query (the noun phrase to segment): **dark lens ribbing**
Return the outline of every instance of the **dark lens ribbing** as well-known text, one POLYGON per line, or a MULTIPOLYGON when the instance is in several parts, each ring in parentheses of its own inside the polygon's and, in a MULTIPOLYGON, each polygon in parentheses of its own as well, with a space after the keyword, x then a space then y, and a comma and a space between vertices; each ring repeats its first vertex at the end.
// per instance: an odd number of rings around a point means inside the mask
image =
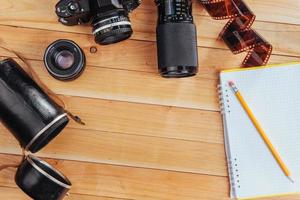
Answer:
POLYGON ((158 0, 156 2, 158 9, 157 41, 157 48, 159 71, 163 77, 185 77, 192 76, 196 74, 198 70, 198 58, 197 47, 196 28, 193 23, 192 10, 192 4, 190 0, 158 0))

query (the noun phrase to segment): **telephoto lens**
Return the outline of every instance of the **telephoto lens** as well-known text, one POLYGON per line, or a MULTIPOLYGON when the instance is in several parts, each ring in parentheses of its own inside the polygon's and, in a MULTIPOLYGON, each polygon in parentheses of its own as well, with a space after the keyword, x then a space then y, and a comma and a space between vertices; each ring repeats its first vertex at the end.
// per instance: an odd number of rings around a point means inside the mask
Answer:
POLYGON ((52 140, 62 131, 69 121, 67 114, 64 109, 53 101, 39 86, 23 69, 21 66, 11 59, 7 59, 0 62, 0 118, 4 125, 6 126, 19 142, 22 148, 27 151, 34 153, 38 151, 48 144, 52 140))
POLYGON ((164 77, 169 78, 176 78, 193 76, 197 73, 198 69, 198 62, 197 41, 196 28, 193 22, 192 9, 192 4, 191 0, 156 0, 156 4, 158 8, 158 21, 156 33, 157 35, 157 47, 158 65, 160 74, 164 77))

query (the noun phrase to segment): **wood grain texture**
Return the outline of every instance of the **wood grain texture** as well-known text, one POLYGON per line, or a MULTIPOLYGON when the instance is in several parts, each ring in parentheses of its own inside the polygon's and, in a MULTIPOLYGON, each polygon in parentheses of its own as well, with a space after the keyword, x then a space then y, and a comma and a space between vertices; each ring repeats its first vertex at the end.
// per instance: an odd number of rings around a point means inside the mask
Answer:
MULTIPOLYGON (((28 200, 32 199, 30 198, 20 190, 16 188, 17 186, 13 187, 0 187, 0 189, 1 199, 10 200, 18 199, 19 200, 28 200)), ((70 200, 129 200, 129 199, 105 197, 97 196, 85 195, 75 194, 71 194, 65 199, 70 200)))
MULTIPOLYGON (((154 64, 149 64, 155 73, 151 73, 145 72, 146 65, 143 69, 137 69, 140 67, 134 67, 139 71, 130 71, 134 68, 127 69, 126 66, 131 66, 130 62, 137 66, 141 66, 134 61, 139 60, 138 56, 143 55, 141 60, 148 55, 147 51, 139 50, 139 46, 144 46, 141 44, 146 42, 131 41, 127 41, 121 44, 123 50, 116 49, 110 52, 103 52, 104 56, 110 57, 118 61, 114 62, 111 59, 109 63, 115 63, 111 66, 105 62, 99 66, 108 66, 110 68, 100 67, 88 66, 82 77, 74 82, 67 83, 55 80, 46 72, 42 62, 36 62, 32 63, 42 80, 50 86, 56 93, 68 95, 107 99, 161 105, 213 110, 218 110, 218 103, 216 91, 218 80, 217 74, 222 69, 233 68, 229 66, 235 66, 239 64, 230 62, 227 67, 214 67, 221 66, 224 61, 220 60, 218 65, 212 63, 210 67, 202 68, 200 65, 200 76, 193 77, 188 79, 182 79, 175 81, 172 79, 162 79, 157 73, 154 64), (124 64, 122 60, 115 59, 116 54, 114 52, 121 52, 128 51, 134 57, 122 57, 127 60, 124 64), (110 69, 117 65, 119 69, 110 69), (101 85, 97 80, 102 80, 101 85), (138 45, 131 46, 132 43, 138 45), (92 84, 95 82, 99 84, 92 84)), ((51 40, 51 34, 55 34, 58 40, 60 33, 53 32, 45 33, 48 31, 26 29, 22 28, 1 27, 0 31, 18 32, 27 38, 27 40, 17 39, 11 34, 4 34, 2 45, 21 53, 25 58, 32 59, 42 60, 45 48, 56 39, 51 40), (41 39, 42 41, 35 40, 39 35, 47 35, 48 40, 41 39)), ((200 58, 203 57, 210 62, 214 61, 216 56, 223 55, 226 57, 225 51, 230 57, 231 53, 229 51, 219 50, 217 55, 211 52, 216 50, 211 49, 207 52, 199 50, 200 58), (210 60, 208 55, 212 55, 210 60)), ((298 60, 293 57, 276 56, 273 63, 293 61, 298 60)), ((93 55, 89 58, 89 52, 86 53, 88 60, 94 60, 94 62, 101 60, 93 55)), ((80 37, 74 41, 82 41, 84 40, 80 37)), ((88 43, 82 42, 82 47, 88 43)), ((157 60, 152 56, 151 61, 157 60)), ((89 50, 90 46, 83 48, 89 50)), ((153 52, 155 52, 155 48, 152 48, 153 52)), ((238 56, 242 60, 242 56, 238 56)))
MULTIPOLYGON (((45 157, 49 157, 63 159, 77 160, 85 162, 102 163, 113 164, 146 168, 150 168, 176 171, 208 174, 220 176, 227 176, 227 169, 224 156, 224 148, 222 144, 205 143, 189 141, 150 137, 122 134, 88 130, 81 130, 68 128, 58 137, 42 151, 36 154, 45 157)), ((1 129, 0 139, 1 153, 12 154, 20 154, 21 150, 15 139, 11 136, 7 130, 1 129)))
MULTIPOLYGON (((162 79, 157 72, 155 29, 157 17, 156 8, 152 0, 144 0, 142 5, 130 15, 134 30, 133 38, 117 44, 106 46, 95 45, 90 26, 81 26, 67 27, 58 23, 54 11, 57 0, 42 0, 38 1, 26 0, 0 0, 0 45, 13 49, 27 59, 44 83, 63 99, 68 109, 77 114, 86 122, 86 127, 71 122, 59 136, 37 155, 44 158, 70 178, 74 186, 68 199, 81 200, 213 200, 229 200, 229 188, 223 142, 222 123, 220 114, 216 89, 220 70, 238 67, 246 54, 233 55, 223 43, 216 39, 226 21, 213 21, 197 1, 193 1, 193 9, 198 38, 199 73, 196 77, 184 79, 162 79), (72 39, 83 48, 87 58, 87 67, 85 73, 78 79, 72 82, 61 82, 54 79, 48 74, 43 65, 43 57, 45 49, 51 42, 61 38, 72 39), (91 47, 97 47, 97 53, 90 53, 91 47)), ((270 60, 271 64, 287 62, 300 61, 300 28, 299 17, 300 1, 266 0, 244 0, 258 17, 253 27, 274 45, 274 51, 270 60)), ((18 143, 4 127, 0 124, 0 163, 17 163, 20 159, 20 149, 18 143)), ((6 169, 0 173, 0 199, 25 200, 29 198, 13 183, 14 169, 6 169)), ((300 195, 292 196, 266 198, 262 200, 300 200, 300 195)), ((0 48, 0 58, 16 56, 0 48)))
MULTIPOLYGON (((0 187, 1 198, 6 199, 12 200, 14 199, 23 200, 31 200, 26 195, 19 190, 15 188, 11 187, 0 187)), ((65 199, 67 200, 130 200, 130 199, 105 197, 98 196, 82 195, 74 194, 72 194, 65 199)), ((271 199, 273 200, 299 200, 299 198, 295 195, 293 196, 289 196, 275 197, 271 199)), ((265 198, 264 198, 260 198, 260 200, 270 200, 265 198)))
MULTIPOLYGON (((46 159, 52 166, 58 169, 72 180, 72 193, 97 196, 107 196, 117 198, 154 200, 185 199, 191 200, 198 199, 220 199, 218 200, 227 199, 228 186, 226 177, 221 177, 198 174, 173 172, 160 170, 146 169, 113 165, 87 163, 73 161, 46 159)), ((0 180, 0 185, 10 187, 14 187, 13 177, 16 169, 6 169, 5 173, 1 173, 0 180)), ((0 163, 8 162, 11 163, 18 163, 21 157, 17 156, 0 154, 0 163)))
MULTIPOLYGON (((72 177, 72 191, 70 197, 75 196, 72 194, 78 194, 94 196, 100 196, 97 200, 102 198, 101 196, 125 199, 165 200, 176 199, 189 199, 187 200, 204 199, 210 200, 217 199, 222 200, 227 198, 228 189, 227 178, 225 177, 221 177, 197 174, 184 173, 129 167, 112 165, 98 164, 52 159, 45 159, 46 161, 69 177, 72 177)), ((16 187, 12 178, 15 172, 15 169, 6 169, 0 178, 0 185, 7 187, 16 187)), ((0 154, 0 165, 4 162, 14 163, 18 163, 22 157, 18 156, 0 154)), ((288 200, 286 199, 296 200, 297 197, 290 196, 286 197, 274 198, 274 200, 288 200)))
MULTIPOLYGON (((292 3, 288 4, 279 0, 273 1, 270 0, 262 2, 253 0, 248 5, 254 5, 253 10, 257 15, 258 20, 260 16, 272 13, 272 9, 279 8, 280 12, 276 13, 277 21, 282 23, 268 23, 272 18, 265 18, 261 21, 257 21, 253 27, 255 28, 274 45, 274 53, 277 54, 299 56, 299 52, 295 41, 300 41, 299 30, 300 32, 300 26, 291 25, 284 19, 290 17, 293 24, 297 21, 298 14, 296 14, 297 6, 292 6, 292 3), (281 43, 281 38, 285 38, 285 42, 281 43), (282 6, 277 7, 281 2, 282 6), (290 15, 286 14, 288 13, 293 13, 290 15)), ((77 26, 75 27, 66 27, 57 23, 57 19, 53 10, 54 6, 57 1, 38 2, 26 0, 24 4, 19 4, 15 1, 8 1, 0 6, 0 10, 2 11, 0 16, 4 17, 0 20, 0 24, 6 24, 16 26, 55 30, 63 31, 62 30, 81 33, 91 34, 91 28, 77 26), (33 15, 29 14, 31 13, 36 13, 33 15), (37 18, 40 20, 35 20, 37 18)), ((227 49, 227 48, 222 41, 217 41, 216 39, 222 28, 225 24, 227 20, 221 21, 215 21, 209 18, 198 2, 194 2, 194 8, 195 24, 197 25, 199 46, 212 47, 227 49)), ((135 31, 133 39, 152 41, 155 41, 155 29, 157 17, 156 13, 156 9, 152 0, 145 0, 142 5, 133 14, 132 18, 133 26, 135 31)), ((91 42, 93 41, 93 37, 89 37, 91 42)), ((87 34, 81 37, 88 37, 87 34)))

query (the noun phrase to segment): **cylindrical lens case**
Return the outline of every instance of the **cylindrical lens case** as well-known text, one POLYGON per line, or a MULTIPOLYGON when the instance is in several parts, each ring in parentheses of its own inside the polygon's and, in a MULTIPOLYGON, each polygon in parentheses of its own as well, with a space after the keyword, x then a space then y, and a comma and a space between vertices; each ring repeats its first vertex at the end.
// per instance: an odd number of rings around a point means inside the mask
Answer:
POLYGON ((0 62, 0 118, 5 126, 9 129, 19 142, 22 148, 28 151, 35 153, 42 148, 61 132, 61 131, 67 124, 69 120, 65 111, 50 98, 14 60, 10 59, 5 60, 0 62))
MULTIPOLYGON (((34 153, 38 151, 48 144, 52 140, 65 128, 69 121, 66 111, 48 96, 42 89, 24 70, 21 66, 11 59, 0 61, 0 118, 2 122, 15 137, 19 142, 22 148, 26 151, 34 153)), ((27 194, 35 200, 58 200, 63 198, 69 189, 71 185, 70 181, 47 163, 29 154, 22 162, 18 168, 15 178, 17 185, 27 194)))

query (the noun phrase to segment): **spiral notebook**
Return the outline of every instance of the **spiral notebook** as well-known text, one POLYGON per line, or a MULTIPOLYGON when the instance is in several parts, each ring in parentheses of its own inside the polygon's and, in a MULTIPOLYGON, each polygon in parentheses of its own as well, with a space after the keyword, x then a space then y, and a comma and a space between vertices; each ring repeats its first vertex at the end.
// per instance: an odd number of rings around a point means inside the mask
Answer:
POLYGON ((222 71, 220 75, 220 84, 219 89, 221 106, 223 115, 224 133, 226 151, 231 188, 231 199, 250 199, 268 196, 287 195, 287 194, 300 193, 300 63, 292 63, 290 64, 222 71), (227 83, 231 80, 234 81, 258 120, 273 144, 292 173, 293 183, 286 177, 272 155, 227 83))

